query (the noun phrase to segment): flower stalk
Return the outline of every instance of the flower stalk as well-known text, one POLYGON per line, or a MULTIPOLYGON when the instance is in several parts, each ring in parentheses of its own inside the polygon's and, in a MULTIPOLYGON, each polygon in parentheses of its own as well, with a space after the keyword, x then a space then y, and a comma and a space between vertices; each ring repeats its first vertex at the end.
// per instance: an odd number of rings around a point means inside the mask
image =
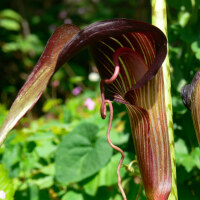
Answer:
MULTIPOLYGON (((171 87, 170 68, 168 51, 167 50, 167 55, 165 60, 162 65, 162 70, 164 79, 165 97, 165 104, 167 116, 168 132, 169 136, 170 150, 171 158, 172 178, 172 189, 170 195, 168 199, 173 200, 178 199, 177 191, 176 176, 176 164, 175 160, 174 139, 173 125, 172 112, 172 106, 171 87)), ((166 5, 166 1, 164 0, 152 0, 152 24, 156 26, 162 30, 165 34, 167 38, 167 18, 166 5)))

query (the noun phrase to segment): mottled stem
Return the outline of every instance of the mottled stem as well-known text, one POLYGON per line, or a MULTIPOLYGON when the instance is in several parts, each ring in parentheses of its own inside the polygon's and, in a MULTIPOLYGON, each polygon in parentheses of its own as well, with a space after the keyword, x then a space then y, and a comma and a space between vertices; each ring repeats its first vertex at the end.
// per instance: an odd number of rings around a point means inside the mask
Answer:
POLYGON ((127 200, 126 195, 121 184, 120 168, 121 168, 123 161, 125 156, 123 150, 113 144, 110 138, 110 132, 112 124, 113 118, 113 107, 111 101, 105 99, 104 87, 104 83, 109 84, 111 84, 117 77, 119 73, 119 69, 120 69, 118 65, 116 67, 115 65, 115 70, 111 78, 109 79, 105 79, 101 80, 100 86, 101 92, 102 101, 101 108, 101 115, 104 120, 106 117, 106 102, 109 106, 110 111, 109 122, 109 123, 107 131, 107 139, 110 146, 114 149, 121 153, 121 158, 118 165, 117 170, 118 182, 118 186, 121 192, 122 196, 124 200, 127 200))
MULTIPOLYGON (((173 123, 172 116, 172 105, 171 88, 170 69, 169 60, 169 56, 167 52, 167 56, 162 66, 163 70, 164 83, 165 91, 165 105, 167 114, 168 130, 170 146, 171 161, 172 175, 172 189, 169 197, 168 200, 174 200, 178 199, 177 191, 176 178, 176 164, 175 160, 174 143, 173 123)), ((152 0, 152 24, 160 28, 165 34, 167 38, 167 18, 166 5, 166 1, 164 0, 152 0)))

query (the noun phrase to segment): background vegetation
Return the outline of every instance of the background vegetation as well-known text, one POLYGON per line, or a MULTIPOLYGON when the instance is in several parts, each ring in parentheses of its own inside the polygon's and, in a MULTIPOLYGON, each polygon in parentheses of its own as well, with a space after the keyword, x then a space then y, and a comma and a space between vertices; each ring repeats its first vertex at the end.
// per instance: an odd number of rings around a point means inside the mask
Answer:
MULTIPOLYGON (((13 195, 16 200, 60 199, 65 200, 122 200, 117 185, 116 168, 120 155, 112 150, 107 144, 105 137, 108 121, 100 118, 99 110, 100 98, 98 77, 94 79, 96 68, 86 49, 61 68, 53 78, 44 94, 35 107, 20 122, 7 139, 4 145, 0 149, 0 178, 4 178, 7 183, 6 187, 0 183, 0 190, 11 191, 5 199, 11 199, 13 195)), ((56 28, 64 23, 72 23, 82 28, 93 22, 112 18, 121 17, 129 18, 151 23, 151 13, 150 2, 146 0, 45 0, 19 0, 15 1, 1 0, 0 5, 0 100, 0 124, 2 123, 12 102, 40 56, 50 35, 56 28)), ((169 47, 172 78, 172 88, 174 119, 175 145, 177 168, 177 179, 179 199, 184 200, 190 199, 195 200, 200 198, 200 154, 193 126, 190 112, 183 106, 180 96, 180 91, 183 85, 190 82, 193 76, 200 66, 200 0, 167 0, 169 47)), ((123 105, 114 104, 114 120, 111 135, 112 141, 123 149, 127 155, 124 163, 128 164, 135 156, 128 118, 123 105)), ((136 199, 141 183, 137 165, 134 165, 134 173, 127 170, 125 164, 121 172, 128 199, 136 199)), ((143 189, 139 199, 145 199, 143 189)))

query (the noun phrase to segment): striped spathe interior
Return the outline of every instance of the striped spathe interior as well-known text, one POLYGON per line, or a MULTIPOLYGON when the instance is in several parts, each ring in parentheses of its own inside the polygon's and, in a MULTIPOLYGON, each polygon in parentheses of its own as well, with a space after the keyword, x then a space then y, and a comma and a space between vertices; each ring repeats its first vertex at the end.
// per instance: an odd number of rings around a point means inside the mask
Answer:
POLYGON ((142 87, 138 89, 132 90, 131 89, 146 72, 145 70, 139 74, 136 72, 141 69, 149 69, 153 62, 156 56, 155 42, 153 36, 148 32, 130 32, 96 42, 92 47, 93 56, 98 68, 102 79, 106 79, 112 76, 115 66, 113 60, 114 53, 120 48, 127 47, 133 50, 136 53, 123 55, 119 57, 120 65, 120 72, 116 80, 111 84, 105 85, 107 98, 111 100, 125 104, 129 115, 133 138, 142 177, 146 193, 148 199, 167 199, 171 190, 171 166, 167 121, 165 109, 164 84, 162 73, 162 69, 160 69, 155 77, 142 87))

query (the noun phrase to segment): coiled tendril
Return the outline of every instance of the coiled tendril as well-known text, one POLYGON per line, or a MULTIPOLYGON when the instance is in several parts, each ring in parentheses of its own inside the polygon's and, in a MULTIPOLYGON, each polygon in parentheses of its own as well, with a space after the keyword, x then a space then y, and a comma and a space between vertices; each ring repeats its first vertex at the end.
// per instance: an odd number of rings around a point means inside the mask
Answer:
MULTIPOLYGON (((118 186, 121 192, 122 196, 124 200, 127 200, 126 195, 121 184, 121 182, 120 169, 123 162, 125 156, 123 150, 116 146, 111 142, 110 136, 110 132, 112 124, 113 118, 113 107, 111 101, 107 99, 105 99, 104 84, 104 83, 109 84, 113 83, 117 77, 119 73, 120 69, 118 60, 116 63, 115 70, 111 78, 109 79, 105 79, 101 80, 100 84, 101 96, 102 100, 101 109, 101 115, 102 119, 105 119, 106 117, 106 102, 109 106, 110 111, 109 122, 109 123, 107 131, 107 139, 110 146, 114 149, 121 153, 121 158, 118 165, 117 170, 118 182, 118 186)), ((116 60, 116 56, 114 53, 114 60, 116 60)), ((117 59, 119 56, 118 54, 117 59)))

